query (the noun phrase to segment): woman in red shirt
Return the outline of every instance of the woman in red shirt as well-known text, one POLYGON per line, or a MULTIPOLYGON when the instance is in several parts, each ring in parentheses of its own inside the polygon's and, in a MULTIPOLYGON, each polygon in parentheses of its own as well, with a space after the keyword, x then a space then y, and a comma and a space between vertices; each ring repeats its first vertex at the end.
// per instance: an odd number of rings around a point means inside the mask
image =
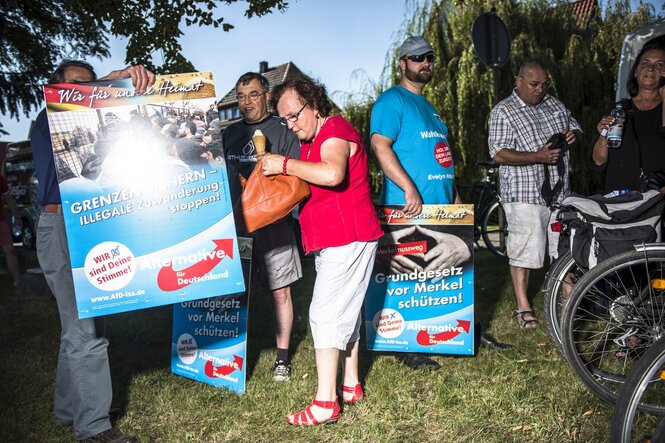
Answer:
POLYGON ((358 345, 361 320, 360 311, 372 271, 378 238, 383 234, 371 201, 368 177, 368 159, 357 131, 340 116, 329 116, 331 106, 323 86, 306 77, 298 77, 276 87, 272 92, 271 103, 285 123, 301 140, 300 160, 267 153, 263 159, 264 175, 282 174, 298 176, 310 184, 311 196, 301 205, 299 218, 305 252, 314 254, 317 274, 309 315, 315 349, 318 383, 317 392, 312 403, 306 408, 287 417, 288 424, 304 426, 336 422, 341 415, 339 401, 355 402, 363 395, 358 376, 358 345), (335 383, 340 353, 343 361, 343 385, 338 399, 335 383))

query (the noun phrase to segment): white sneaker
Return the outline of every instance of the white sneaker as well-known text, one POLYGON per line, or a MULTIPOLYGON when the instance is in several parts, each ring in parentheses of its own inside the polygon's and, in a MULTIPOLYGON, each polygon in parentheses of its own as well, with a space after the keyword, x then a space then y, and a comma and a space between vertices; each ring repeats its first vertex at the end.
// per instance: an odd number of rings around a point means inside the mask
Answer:
POLYGON ((272 369, 273 373, 273 380, 278 382, 289 381, 290 379, 291 366, 289 362, 284 360, 276 360, 274 364, 272 369))

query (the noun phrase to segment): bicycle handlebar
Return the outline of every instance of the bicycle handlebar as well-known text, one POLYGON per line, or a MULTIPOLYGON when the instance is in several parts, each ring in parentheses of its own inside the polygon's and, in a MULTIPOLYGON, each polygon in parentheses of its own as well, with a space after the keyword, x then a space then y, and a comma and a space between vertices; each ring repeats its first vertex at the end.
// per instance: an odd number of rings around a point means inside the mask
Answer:
POLYGON ((478 162, 477 165, 488 169, 495 169, 499 167, 499 163, 498 163, 493 160, 491 160, 487 162, 478 162))
POLYGON ((483 181, 485 182, 478 182, 468 183, 456 182, 456 186, 460 189, 471 189, 488 188, 491 186, 489 182, 483 181))

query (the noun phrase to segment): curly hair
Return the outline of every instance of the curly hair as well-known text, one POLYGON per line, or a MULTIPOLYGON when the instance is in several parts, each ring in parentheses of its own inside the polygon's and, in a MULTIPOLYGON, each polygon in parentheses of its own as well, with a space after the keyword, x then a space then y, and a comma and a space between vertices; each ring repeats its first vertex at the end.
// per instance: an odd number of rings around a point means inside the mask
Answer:
POLYGON ((631 97, 635 97, 639 91, 639 87, 636 76, 636 71, 638 67, 645 52, 655 49, 665 52, 665 46, 658 44, 647 44, 641 50, 631 68, 626 85, 626 88, 630 96, 631 97))
POLYGON ((275 86, 272 90, 270 103, 272 108, 276 109, 277 104, 284 93, 289 90, 293 90, 298 94, 300 103, 303 105, 307 104, 309 108, 314 109, 318 112, 320 116, 325 117, 329 116, 332 106, 326 92, 326 88, 322 84, 303 75, 291 79, 279 85, 275 86))

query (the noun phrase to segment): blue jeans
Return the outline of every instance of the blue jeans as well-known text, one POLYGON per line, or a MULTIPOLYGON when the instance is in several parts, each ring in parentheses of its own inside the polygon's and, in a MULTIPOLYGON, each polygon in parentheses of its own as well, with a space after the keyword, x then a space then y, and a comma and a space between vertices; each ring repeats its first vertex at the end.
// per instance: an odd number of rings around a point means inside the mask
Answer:
POLYGON ((56 376, 54 407, 54 418, 56 423, 62 425, 73 424, 77 440, 85 439, 111 428, 109 413, 112 397, 112 389, 107 349, 108 341, 104 335, 105 323, 103 318, 79 319, 74 291, 71 267, 63 216, 59 214, 42 213, 39 219, 36 245, 39 262, 47 282, 56 299, 61 322, 60 346, 56 376))

